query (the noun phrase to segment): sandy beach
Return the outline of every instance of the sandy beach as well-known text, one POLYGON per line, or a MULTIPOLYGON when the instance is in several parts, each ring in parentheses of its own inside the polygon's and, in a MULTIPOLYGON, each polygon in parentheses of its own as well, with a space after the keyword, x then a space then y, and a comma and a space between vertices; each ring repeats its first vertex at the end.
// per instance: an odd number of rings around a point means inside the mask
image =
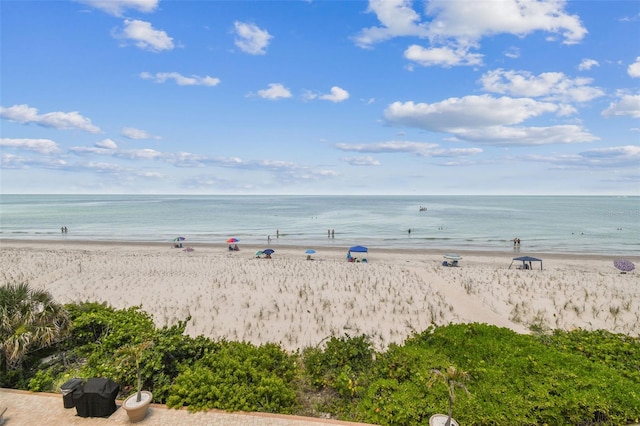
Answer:
MULTIPOLYGON (((191 244, 193 251, 185 251, 166 244, 114 242, 5 240, 0 240, 1 283, 26 281, 36 288, 47 289, 59 303, 87 301, 105 302, 118 309, 138 305, 152 315, 157 326, 170 325, 191 316, 187 329, 188 334, 261 343, 274 342, 291 351, 320 344, 330 336, 368 334, 377 350, 383 350, 391 343, 400 343, 415 331, 419 332, 431 325, 467 322, 488 323, 526 333, 531 325, 564 329, 602 329, 635 336, 640 335, 640 282, 638 271, 622 274, 612 266, 616 256, 543 254, 520 252, 463 252, 459 267, 442 267, 444 251, 370 249, 365 263, 348 263, 346 257, 348 248, 321 248, 307 261, 304 247, 274 245, 273 259, 255 258, 255 252, 266 247, 240 246, 240 252, 229 252, 226 245, 191 244), (512 257, 529 254, 543 259, 543 269, 519 270, 512 257)), ((640 257, 625 257, 638 265, 640 257)))

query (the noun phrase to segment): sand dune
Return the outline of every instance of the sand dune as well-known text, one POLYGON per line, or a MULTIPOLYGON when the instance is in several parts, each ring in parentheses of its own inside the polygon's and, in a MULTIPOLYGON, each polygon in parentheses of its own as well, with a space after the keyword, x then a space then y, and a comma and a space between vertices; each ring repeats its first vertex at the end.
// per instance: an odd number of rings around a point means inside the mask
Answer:
POLYGON ((532 324, 543 327, 569 329, 603 329, 636 336, 640 334, 640 282, 637 273, 621 274, 612 266, 613 256, 544 255, 544 271, 508 269, 513 253, 461 253, 464 258, 457 269, 441 266, 442 253, 412 250, 370 250, 368 263, 349 263, 345 261, 346 249, 320 248, 313 261, 307 261, 302 247, 278 246, 272 259, 256 259, 254 253, 259 247, 244 247, 238 252, 229 252, 221 245, 194 245, 193 253, 171 248, 166 244, 20 241, 2 240, 0 254, 2 267, 0 282, 27 281, 36 287, 49 290, 58 302, 103 301, 117 308, 139 305, 152 316, 158 326, 170 325, 191 316, 187 329, 188 334, 248 341, 255 343, 275 342, 290 350, 321 344, 329 336, 368 334, 376 348, 382 350, 391 342, 400 343, 414 331, 421 331, 432 324, 440 325, 462 322, 484 322, 526 333, 532 324))

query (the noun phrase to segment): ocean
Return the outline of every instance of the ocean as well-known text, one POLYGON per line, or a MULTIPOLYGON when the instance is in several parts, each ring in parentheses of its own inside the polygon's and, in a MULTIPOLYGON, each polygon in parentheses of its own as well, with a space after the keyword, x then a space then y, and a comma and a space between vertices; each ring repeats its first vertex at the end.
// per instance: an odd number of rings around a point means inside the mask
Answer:
POLYGON ((512 248, 514 237, 521 239, 521 252, 626 255, 640 255, 640 197, 608 196, 212 196, 152 195, 0 195, 0 239, 130 241, 168 243, 177 236, 185 236, 186 242, 222 244, 230 237, 238 238, 240 244, 275 244, 320 247, 346 247, 364 245, 374 248, 440 249, 444 251, 467 250, 500 251, 512 248), (67 227, 68 233, 60 232, 63 226, 67 227))

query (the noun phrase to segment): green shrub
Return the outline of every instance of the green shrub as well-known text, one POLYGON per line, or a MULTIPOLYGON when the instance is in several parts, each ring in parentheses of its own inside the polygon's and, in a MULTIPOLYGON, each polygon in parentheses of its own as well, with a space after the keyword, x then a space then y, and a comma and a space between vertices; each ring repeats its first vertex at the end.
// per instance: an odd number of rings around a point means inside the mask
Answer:
POLYGON ((73 324, 69 339, 65 342, 27 355, 29 368, 22 368, 0 375, 0 384, 38 391, 54 390, 71 377, 108 377, 120 384, 124 397, 133 391, 136 379, 135 369, 124 366, 115 355, 120 347, 145 341, 153 342, 154 349, 146 351, 141 358, 143 388, 152 391, 156 402, 164 402, 173 407, 188 406, 191 411, 212 408, 283 413, 328 413, 335 418, 386 425, 425 425, 433 413, 447 413, 448 393, 444 386, 429 387, 431 370, 453 368, 470 373, 465 385, 469 392, 456 394, 454 417, 463 425, 619 425, 640 422, 640 338, 599 331, 556 331, 550 334, 521 335, 507 329, 481 324, 463 324, 432 328, 410 337, 402 344, 392 344, 385 352, 375 353, 366 337, 332 337, 323 348, 308 348, 291 356, 276 344, 257 346, 246 343, 215 341, 201 336, 194 338, 183 335, 188 319, 171 327, 155 328, 150 316, 136 307, 118 310, 103 304, 85 303, 66 306, 73 324))
POLYGON ((352 337, 346 335, 340 338, 333 337, 327 342, 324 350, 317 348, 309 348, 303 351, 302 357, 306 373, 310 379, 311 384, 318 388, 327 387, 335 390, 344 397, 353 397, 362 390, 365 383, 364 379, 365 373, 369 371, 373 364, 373 356, 374 352, 367 336, 352 337))
POLYGON ((612 367, 624 375, 640 382, 640 337, 633 337, 621 334, 615 334, 604 330, 588 331, 580 329, 570 331, 556 330, 550 335, 544 335, 538 336, 538 340, 562 352, 571 353, 582 356, 594 362, 612 367))
POLYGON ((33 378, 29 379, 28 390, 34 392, 50 392, 54 391, 54 386, 56 382, 56 379, 50 368, 45 370, 38 370, 33 378))
MULTIPOLYGON (((616 369, 606 365, 593 363, 581 356, 551 348, 528 335, 521 335, 506 329, 480 324, 461 324, 427 330, 407 340, 402 348, 437 352, 448 359, 455 367, 469 372, 471 379, 467 385, 471 397, 456 402, 456 420, 465 425, 498 424, 551 424, 558 425, 589 424, 621 424, 634 421, 640 412, 639 383, 626 377, 616 369)), ((444 406, 441 400, 439 411, 444 406)))
POLYGON ((364 394, 357 404, 358 420, 383 425, 422 425, 427 423, 429 418, 433 413, 440 412, 446 413, 447 407, 446 393, 441 390, 429 389, 428 384, 431 377, 431 370, 450 365, 450 360, 435 348, 392 344, 385 353, 379 354, 374 365, 369 378, 371 382, 364 394))
POLYGON ((215 409, 285 413, 292 413, 296 405, 296 394, 291 383, 296 373, 294 358, 288 355, 277 345, 269 344, 257 347, 248 343, 223 342, 217 350, 206 355, 192 366, 185 368, 178 376, 169 391, 168 406, 175 407, 187 406, 192 411, 216 408, 215 409))

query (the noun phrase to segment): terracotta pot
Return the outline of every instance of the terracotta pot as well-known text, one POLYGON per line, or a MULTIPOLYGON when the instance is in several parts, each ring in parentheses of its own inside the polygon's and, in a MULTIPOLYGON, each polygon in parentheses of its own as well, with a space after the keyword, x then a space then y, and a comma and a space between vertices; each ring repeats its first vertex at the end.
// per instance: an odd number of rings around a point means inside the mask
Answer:
POLYGON ((141 391, 141 401, 139 402, 136 401, 137 397, 137 392, 130 396, 123 402, 122 407, 127 413, 128 416, 131 423, 139 422, 144 419, 147 413, 148 408, 152 400, 152 393, 147 391, 141 391))

